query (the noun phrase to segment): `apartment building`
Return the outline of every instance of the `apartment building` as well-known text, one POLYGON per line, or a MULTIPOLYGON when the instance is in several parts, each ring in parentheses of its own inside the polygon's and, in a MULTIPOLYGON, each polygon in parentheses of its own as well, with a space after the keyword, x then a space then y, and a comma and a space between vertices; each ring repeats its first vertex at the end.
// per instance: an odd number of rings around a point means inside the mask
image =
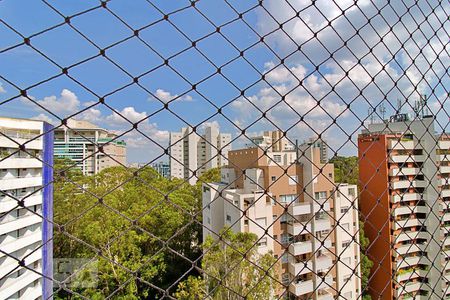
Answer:
POLYGON ((47 123, 40 121, 0 117, 0 250, 0 299, 49 299, 52 294, 52 281, 43 277, 52 278, 53 274, 52 259, 52 240, 53 230, 52 225, 53 193, 53 172, 52 168, 53 160, 53 127, 47 123), (22 260, 23 264, 18 263, 22 260))
POLYGON ((253 137, 249 137, 250 141, 247 145, 248 148, 252 148, 256 146, 260 147, 260 148, 275 152, 290 151, 294 151, 295 146, 285 137, 283 136, 283 132, 279 130, 273 131, 264 131, 262 135, 255 136, 253 137))
POLYGON ((205 127, 203 135, 193 131, 191 127, 182 128, 181 132, 170 132, 170 173, 171 177, 186 179, 190 184, 195 184, 199 176, 207 170, 226 165, 228 153, 231 149, 231 134, 220 133, 218 127, 214 125, 205 127))
POLYGON ((65 126, 58 127, 55 131, 54 151, 56 157, 61 158, 69 159, 76 163, 82 171, 84 175, 93 175, 107 168, 115 166, 126 165, 126 143, 115 134, 105 129, 99 127, 87 121, 68 119, 65 126))
POLYGON ((297 151, 268 152, 264 156, 264 150, 258 147, 230 151, 228 158, 230 163, 228 167, 222 169, 221 183, 203 184, 203 236, 216 236, 225 225, 237 232, 253 232, 259 237, 258 250, 262 254, 270 252, 280 261, 278 273, 281 281, 286 288, 278 293, 296 299, 311 299, 320 300, 333 299, 338 295, 345 295, 346 299, 357 299, 360 292, 359 249, 359 238, 353 239, 358 229, 357 217, 356 186, 344 185, 336 186, 334 182, 334 166, 328 163, 324 165, 321 148, 315 143, 302 144, 297 151))
POLYGON ((449 253, 448 223, 450 219, 448 182, 450 141, 446 135, 435 135, 434 117, 427 116, 409 120, 407 116, 400 118, 395 116, 389 121, 370 124, 360 135, 358 140, 361 189, 360 202, 362 216, 366 221, 365 232, 371 243, 368 252, 369 258, 375 262, 369 283, 369 292, 373 299, 445 299, 450 297, 448 282, 450 278, 449 253))
POLYGON ((155 169, 162 177, 166 178, 170 178, 170 166, 168 162, 161 161, 156 163, 151 164, 151 167, 155 169))

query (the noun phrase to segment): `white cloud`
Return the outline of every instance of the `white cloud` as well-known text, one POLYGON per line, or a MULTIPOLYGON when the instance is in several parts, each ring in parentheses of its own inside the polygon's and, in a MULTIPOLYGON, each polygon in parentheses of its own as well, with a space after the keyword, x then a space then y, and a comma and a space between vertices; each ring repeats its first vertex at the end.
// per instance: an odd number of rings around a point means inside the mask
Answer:
MULTIPOLYGON (((37 99, 31 96, 29 97, 32 99, 38 104, 52 112, 52 113, 66 115, 71 114, 79 110, 80 106, 80 101, 76 95, 76 94, 71 91, 67 89, 63 89, 59 97, 54 95, 45 97, 41 100, 37 100, 37 99)), ((34 105, 28 98, 22 97, 22 101, 30 105, 34 105)), ((35 106, 36 110, 41 110, 39 107, 35 106)))
POLYGON ((118 112, 112 112, 114 113, 106 117, 106 121, 107 121, 112 125, 122 125, 130 122, 135 123, 141 121, 145 118, 147 117, 147 116, 146 112, 137 112, 134 107, 129 106, 131 107, 126 107, 117 113, 118 112))
POLYGON ((1 81, 0 83, 0 93, 5 93, 6 91, 3 87, 1 81))
MULTIPOLYGON (((157 98, 163 102, 167 103, 175 99, 175 101, 192 101, 193 99, 191 96, 186 94, 187 95, 180 96, 177 94, 173 95, 169 92, 162 89, 157 89, 155 93, 154 93, 157 98)), ((157 100, 153 98, 155 97, 151 97, 151 99, 155 100, 157 100)))

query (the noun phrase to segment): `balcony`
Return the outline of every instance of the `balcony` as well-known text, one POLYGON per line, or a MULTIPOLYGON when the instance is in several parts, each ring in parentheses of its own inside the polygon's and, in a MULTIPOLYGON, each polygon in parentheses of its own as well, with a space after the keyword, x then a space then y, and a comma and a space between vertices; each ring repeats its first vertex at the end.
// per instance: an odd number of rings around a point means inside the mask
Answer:
POLYGON ((423 180, 410 180, 412 181, 406 180, 399 180, 401 181, 397 181, 391 182, 391 185, 392 189, 405 189, 409 188, 414 187, 424 188, 427 187, 427 183, 423 180))
POLYGON ((450 173, 450 166, 440 166, 440 173, 445 174, 450 173))
POLYGON ((438 143, 438 147, 441 149, 450 149, 450 141, 446 140, 440 140, 438 143))
POLYGON ((443 189, 441 192, 441 197, 446 198, 446 197, 450 197, 450 189, 443 189))
POLYGON ((329 257, 325 255, 323 255, 321 256, 316 258, 316 270, 319 271, 324 271, 332 267, 333 265, 332 259, 329 257))
POLYGON ((395 291, 395 295, 398 297, 406 293, 408 293, 415 292, 420 290, 422 286, 422 283, 420 282, 409 282, 402 285, 395 291))
POLYGON ((296 236, 301 234, 305 234, 312 233, 311 226, 311 222, 307 222, 309 223, 298 223, 288 224, 287 229, 289 234, 292 235, 296 236))
POLYGON ((311 253, 312 251, 312 242, 310 241, 307 241, 303 242, 298 242, 294 243, 289 246, 289 251, 292 255, 296 256, 304 254, 311 253))
POLYGON ((403 168, 397 168, 389 170, 389 176, 403 176, 414 175, 418 175, 422 174, 421 170, 418 168, 409 168, 405 167, 403 168))
MULTIPOLYGON (((17 201, 12 198, 8 197, 3 198, 3 200, 0 196, 0 213, 3 213, 9 211, 13 209, 17 206, 17 201)), ((42 192, 36 192, 35 194, 31 195, 24 199, 25 206, 28 207, 35 205, 42 204, 42 192)), ((22 198, 22 196, 18 196, 17 198, 22 198)))
POLYGON ((36 158, 21 158, 9 157, 0 162, 0 169, 15 169, 34 168, 42 168, 42 162, 40 161, 36 158))
POLYGON ((410 268, 407 272, 402 272, 401 274, 397 274, 397 279, 395 280, 400 283, 405 281, 409 281, 413 279, 421 277, 425 277, 427 276, 429 272, 426 270, 410 268))
POLYGON ((411 257, 407 257, 403 259, 396 262, 395 264, 397 269, 404 268, 411 268, 416 266, 419 264, 428 264, 430 263, 428 259, 422 256, 415 256, 411 257))
POLYGON ((439 155, 438 159, 442 162, 442 161, 449 162, 450 162, 450 154, 442 154, 444 155, 439 155))
POLYGON ((307 215, 311 213, 311 204, 309 203, 294 203, 288 207, 289 214, 290 214, 293 216, 307 215))
POLYGON ((403 201, 417 201, 422 200, 422 199, 424 196, 420 194, 416 193, 406 193, 399 195, 395 195, 391 196, 391 202, 393 203, 397 203, 403 201))
POLYGON ((415 162, 423 162, 426 160, 427 156, 425 155, 391 155, 389 158, 389 162, 392 163, 396 163, 415 162))
POLYGON ((412 253, 426 250, 426 244, 406 244, 408 245, 403 245, 394 250, 393 249, 393 254, 396 258, 399 255, 403 255, 408 253, 412 253))
POLYGON ((398 207, 394 209, 394 216, 405 215, 411 214, 414 213, 428 213, 430 209, 426 206, 401 206, 403 207, 398 207))
POLYGON ((333 288, 333 277, 331 276, 321 277, 317 276, 316 278, 317 285, 317 289, 326 289, 333 288))
POLYGON ((308 261, 307 263, 306 261, 306 267, 304 262, 298 262, 300 263, 294 262, 290 262, 288 266, 289 272, 291 274, 294 276, 302 275, 304 274, 311 273, 313 269, 312 265, 312 261, 308 261))
POLYGON ((409 240, 418 239, 418 238, 423 239, 429 239, 431 234, 424 232, 414 231, 416 232, 408 232, 400 233, 397 237, 393 239, 394 241, 394 243, 398 243, 409 240))
POLYGON ((316 233, 318 231, 330 230, 331 226, 330 220, 327 218, 325 219, 321 219, 315 220, 315 229, 316 233))
POLYGON ((439 181, 439 183, 441 186, 450 185, 450 178, 441 178, 439 181))
POLYGON ((415 141, 411 140, 390 140, 388 144, 388 149, 403 150, 413 150, 417 147, 417 143, 415 141))
POLYGON ((42 184, 42 177, 40 176, 33 177, 29 176, 31 177, 20 178, 12 177, 10 178, 0 179, 0 190, 8 190, 25 188, 30 187, 34 187, 41 186, 42 184))
POLYGON ((412 219, 408 218, 404 220, 402 220, 394 221, 393 226, 394 230, 398 230, 407 227, 421 226, 425 224, 425 219, 412 219))
POLYGON ((289 287, 289 291, 295 295, 298 296, 304 295, 310 293, 312 293, 314 290, 313 280, 309 280, 307 281, 300 281, 296 283, 291 283, 289 287))
POLYGON ((319 294, 317 298, 319 300, 334 300, 333 294, 332 296, 330 293, 326 293, 324 294, 319 294))

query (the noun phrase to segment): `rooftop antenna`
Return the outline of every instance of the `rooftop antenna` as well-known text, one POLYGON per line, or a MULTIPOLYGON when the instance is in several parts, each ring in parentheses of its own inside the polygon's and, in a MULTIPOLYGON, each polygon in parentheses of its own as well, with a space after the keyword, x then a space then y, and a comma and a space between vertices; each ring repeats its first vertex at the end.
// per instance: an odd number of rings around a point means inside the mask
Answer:
POLYGON ((368 109, 368 115, 370 122, 370 124, 374 124, 375 120, 374 112, 374 108, 370 107, 368 109))
POLYGON ((424 93, 421 97, 423 102, 422 107, 423 116, 428 116, 430 114, 429 111, 427 103, 427 95, 425 94, 424 93))
POLYGON ((385 119, 386 109, 386 108, 384 104, 385 103, 381 103, 379 107, 379 112, 381 115, 383 120, 385 119))
POLYGON ((402 103, 401 99, 399 98, 397 98, 397 110, 396 114, 400 114, 401 113, 402 103))

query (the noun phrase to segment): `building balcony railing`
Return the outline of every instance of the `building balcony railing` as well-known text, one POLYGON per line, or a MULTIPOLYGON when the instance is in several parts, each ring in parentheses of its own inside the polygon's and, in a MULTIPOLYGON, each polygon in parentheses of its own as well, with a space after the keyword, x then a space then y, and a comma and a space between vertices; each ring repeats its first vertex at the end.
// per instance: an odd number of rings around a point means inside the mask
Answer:
POLYGON ((391 196, 391 202, 393 203, 397 203, 403 201, 418 201, 423 199, 424 195, 422 195, 418 193, 402 193, 404 194, 395 195, 391 196))
POLYGON ((405 189, 413 187, 418 188, 425 188, 429 185, 428 184, 426 181, 422 180, 401 180, 399 181, 395 181, 390 183, 392 189, 396 189, 394 190, 401 189, 405 189))
POLYGON ((330 256, 323 255, 316 258, 316 270, 319 271, 324 271, 332 267, 333 266, 333 262, 330 256))
POLYGON ((390 140, 388 144, 388 149, 401 150, 412 150, 417 148, 417 143, 413 140, 390 140))
POLYGON ((389 172, 389 176, 403 176, 414 175, 418 175, 422 174, 421 169, 419 168, 409 168, 403 167, 405 168, 398 168, 390 169, 389 172))
POLYGON ((425 155, 391 155, 389 158, 389 162, 391 163, 395 163, 414 162, 423 162, 426 160, 427 156, 425 155))
POLYGON ((291 283, 289 287, 289 291, 296 296, 301 296, 310 293, 312 293, 314 290, 313 280, 308 280, 306 281, 301 281, 294 283, 296 282, 291 283))
POLYGON ((288 266, 289 273, 294 276, 302 275, 313 272, 313 265, 312 261, 308 261, 306 262, 290 262, 288 266))

